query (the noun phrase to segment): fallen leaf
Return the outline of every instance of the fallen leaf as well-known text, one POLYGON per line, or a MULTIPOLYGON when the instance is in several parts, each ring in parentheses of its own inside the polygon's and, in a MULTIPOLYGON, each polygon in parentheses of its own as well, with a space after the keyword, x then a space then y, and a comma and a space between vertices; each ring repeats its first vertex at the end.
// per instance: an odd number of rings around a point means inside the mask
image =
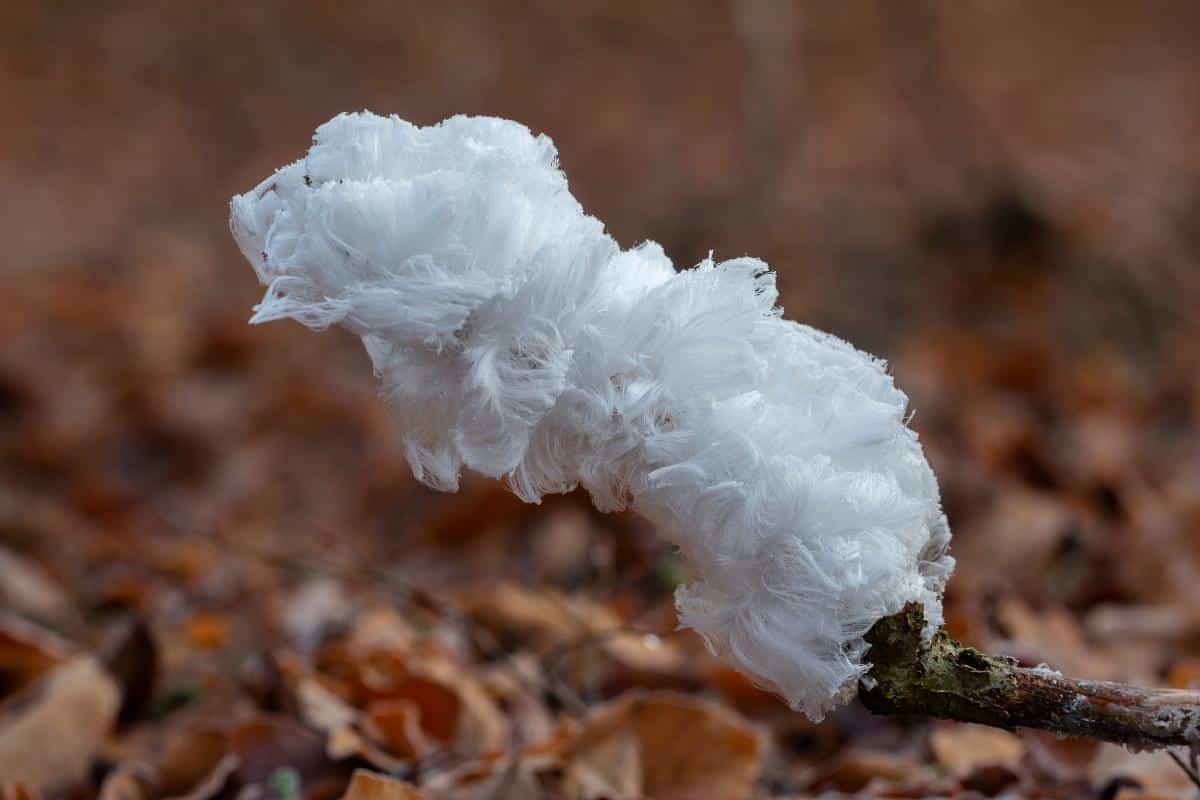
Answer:
POLYGON ((157 772, 148 764, 133 762, 120 765, 107 775, 101 787, 98 800, 151 800, 157 796, 157 772))
POLYGON ((43 622, 68 627, 78 623, 79 615, 71 600, 65 592, 40 565, 0 545, 0 607, 6 607, 43 622))
POLYGON ((409 767, 411 762, 393 755, 381 749, 355 728, 343 727, 329 733, 326 742, 326 756, 335 761, 359 760, 385 772, 398 773, 409 767))
POLYGON ((74 650, 69 644, 48 630, 14 616, 0 617, 0 696, 21 690, 51 669, 69 658, 74 650))
POLYGON ((640 746, 636 733, 632 728, 623 728, 583 749, 576 752, 568 768, 565 787, 568 796, 584 798, 619 797, 636 797, 642 794, 643 780, 640 746))
POLYGON ((228 749, 228 738, 226 734, 212 727, 194 726, 183 729, 167 739, 158 767, 160 787, 163 795, 168 797, 185 795, 202 783, 215 771, 228 749))
POLYGON ((426 796, 417 790, 412 784, 362 769, 354 771, 349 787, 341 800, 425 800, 426 796))
POLYGON ((305 782, 326 777, 340 770, 327 756, 323 738, 308 728, 288 717, 273 715, 263 715, 237 725, 231 731, 229 737, 229 751, 240 759, 236 776, 242 784, 265 781, 278 767, 287 766, 294 768, 305 782))
POLYGON ((540 753, 534 747, 507 753, 497 753, 469 762, 451 770, 429 776, 421 786, 431 794, 444 800, 511 800, 562 795, 545 791, 562 778, 562 765, 555 754, 540 753))
POLYGON ((479 624, 505 641, 519 641, 524 645, 544 650, 557 645, 582 640, 600 633, 619 630, 621 620, 610 610, 598 604, 566 596, 551 590, 534 591, 511 582, 489 582, 465 593, 461 599, 465 612, 479 624))
POLYGON ((884 781, 891 785, 918 783, 925 777, 925 770, 914 759, 891 753, 872 749, 850 747, 844 751, 816 777, 817 783, 827 784, 843 792, 860 792, 875 781, 884 781))
POLYGON ((0 717, 0 774, 11 780, 23 781, 35 790, 45 792, 70 785, 81 780, 88 774, 94 758, 113 729, 121 700, 120 689, 94 657, 79 656, 56 668, 27 690, 28 696, 16 696, 9 712, 0 717))
POLYGON ((418 759, 427 755, 436 748, 422 730, 420 723, 420 711, 415 703, 404 699, 390 699, 376 701, 368 705, 365 711, 365 731, 395 755, 403 758, 418 759))
POLYGON ((671 692, 644 693, 632 692, 591 712, 570 748, 566 759, 572 764, 578 758, 590 771, 604 773, 604 764, 618 766, 609 776, 626 785, 633 772, 626 743, 620 741, 631 733, 635 739, 641 779, 640 793, 664 800, 679 798, 743 798, 748 794, 761 767, 765 739, 757 729, 734 712, 714 702, 671 692))
POLYGON ((384 606, 369 609, 360 614, 346 640, 347 649, 356 654, 365 654, 383 650, 402 653, 413 649, 420 638, 412 625, 392 606, 384 606))
POLYGON ((1025 744, 1021 738, 1009 732, 984 726, 954 723, 938 725, 930 735, 930 747, 938 764, 949 773, 959 777, 966 776, 981 768, 1000 766, 1015 771, 1020 764, 1026 752, 1025 744))
POLYGON ((241 765, 241 761, 236 754, 226 754, 215 763, 210 771, 194 786, 186 793, 178 797, 178 800, 212 800, 222 793, 234 779, 241 765))
POLYGON ((445 747, 454 742, 458 729, 463 704, 455 687, 445 682, 429 677, 415 675, 408 677, 388 690, 386 700, 401 702, 409 705, 415 710, 422 729, 433 739, 445 747))
POLYGON ((1121 678, 1111 660, 1105 658, 1088 643, 1077 621, 1068 611, 1060 607, 1052 607, 1035 611, 1015 597, 1000 602, 996 614, 1011 636, 1007 641, 996 645, 1004 655, 1012 655, 1031 663, 1045 663, 1074 677, 1098 680, 1113 680, 1121 678))
POLYGON ((302 720, 326 736, 325 751, 328 758, 337 761, 359 758, 376 767, 394 772, 404 767, 405 762, 381 750, 372 743, 359 729, 365 722, 363 714, 327 687, 298 660, 285 654, 278 657, 277 662, 302 720))

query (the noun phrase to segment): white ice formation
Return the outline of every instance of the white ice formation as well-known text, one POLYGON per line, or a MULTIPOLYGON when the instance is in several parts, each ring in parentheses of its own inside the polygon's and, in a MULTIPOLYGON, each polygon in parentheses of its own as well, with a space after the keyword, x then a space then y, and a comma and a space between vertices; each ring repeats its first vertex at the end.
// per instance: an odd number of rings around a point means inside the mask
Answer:
POLYGON ((571 195, 551 140, 509 120, 459 116, 426 128, 368 113, 342 114, 318 128, 308 154, 232 201, 230 228, 267 291, 251 321, 292 318, 315 330, 338 324, 360 336, 382 382, 382 394, 401 427, 408 460, 417 479, 437 489, 454 491, 463 467, 500 478, 527 502, 582 486, 603 511, 631 507, 651 520, 688 560, 696 579, 676 592, 680 622, 700 633, 714 652, 815 719, 850 696, 866 670, 864 634, 875 621, 916 600, 934 625, 941 621, 941 592, 953 566, 937 483, 915 434, 906 425, 907 400, 879 360, 830 335, 781 317, 773 273, 759 259, 739 258, 677 271, 656 242, 623 251, 571 195))

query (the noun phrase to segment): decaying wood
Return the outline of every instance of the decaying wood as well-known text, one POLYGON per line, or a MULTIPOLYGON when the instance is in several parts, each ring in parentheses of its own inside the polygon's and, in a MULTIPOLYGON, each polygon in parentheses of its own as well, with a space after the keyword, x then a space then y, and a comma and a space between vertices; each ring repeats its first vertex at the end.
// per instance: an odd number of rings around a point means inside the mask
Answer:
POLYGON ((1123 684, 1072 679, 1045 668, 1020 667, 1013 659, 991 656, 957 643, 940 629, 927 641, 921 636, 926 623, 920 605, 910 605, 900 612, 877 623, 865 637, 871 645, 867 658, 874 664, 859 692, 866 707, 877 714, 931 716, 1010 729, 1025 727, 1113 742, 1135 748, 1200 747, 1200 692, 1163 689, 1146 689, 1123 684))

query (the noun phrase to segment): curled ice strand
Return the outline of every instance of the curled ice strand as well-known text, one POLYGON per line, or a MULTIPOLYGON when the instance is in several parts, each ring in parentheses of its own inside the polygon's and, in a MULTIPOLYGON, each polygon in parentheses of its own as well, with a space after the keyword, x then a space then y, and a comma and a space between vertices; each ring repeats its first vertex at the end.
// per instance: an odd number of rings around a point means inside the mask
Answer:
POLYGON ((906 425, 907 400, 879 360, 830 335, 782 318, 773 275, 759 259, 711 260, 680 271, 653 241, 623 251, 571 195, 551 140, 509 120, 459 116, 426 128, 369 113, 341 114, 318 128, 307 155, 231 201, 231 230, 266 291, 251 321, 291 318, 315 330, 337 324, 360 336, 382 383, 382 396, 401 427, 406 457, 417 479, 436 489, 454 491, 464 468, 502 479, 526 502, 583 487, 603 511, 630 507, 650 519, 687 559, 696 578, 676 594, 680 623, 697 631, 713 651, 814 719, 851 696, 868 667, 863 636, 873 623, 916 600, 933 626, 940 622, 942 589, 953 567, 937 483, 916 436, 906 425))

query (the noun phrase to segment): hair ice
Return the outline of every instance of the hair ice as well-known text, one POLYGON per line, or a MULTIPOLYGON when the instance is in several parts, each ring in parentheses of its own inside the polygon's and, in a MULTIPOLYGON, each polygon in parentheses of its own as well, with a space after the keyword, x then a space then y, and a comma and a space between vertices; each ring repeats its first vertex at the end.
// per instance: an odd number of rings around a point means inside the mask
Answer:
POLYGON ((317 330, 337 323, 361 337, 382 384, 382 395, 401 426, 406 455, 416 477, 433 488, 454 491, 463 467, 501 478, 525 501, 583 486, 603 511, 631 507, 651 520, 686 557, 697 577, 676 594, 681 623, 698 631, 712 650, 816 720, 851 695, 866 670, 864 632, 911 600, 923 603, 932 625, 941 622, 941 592, 953 566, 936 480, 905 417, 907 402, 881 361, 826 333, 781 318, 773 275, 759 259, 741 258, 677 271, 656 242, 623 251, 571 195, 551 140, 509 120, 460 116, 422 128, 395 117, 341 114, 318 128, 308 155, 232 201, 230 228, 267 291, 251 321, 291 318, 317 330))

